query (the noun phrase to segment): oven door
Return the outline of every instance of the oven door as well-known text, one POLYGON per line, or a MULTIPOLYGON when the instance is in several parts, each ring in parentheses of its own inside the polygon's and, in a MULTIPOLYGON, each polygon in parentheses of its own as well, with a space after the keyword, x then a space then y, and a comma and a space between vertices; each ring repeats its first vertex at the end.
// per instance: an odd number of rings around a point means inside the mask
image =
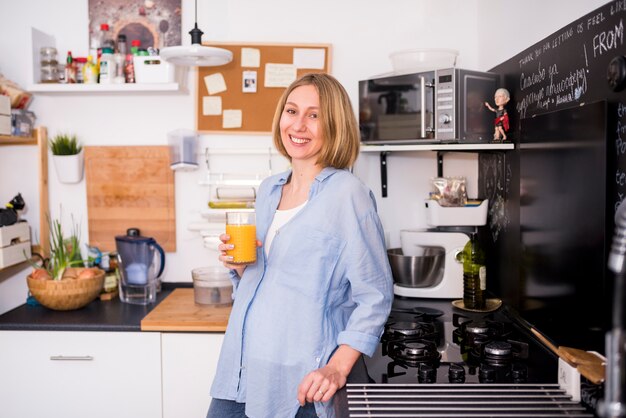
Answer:
POLYGON ((458 69, 437 70, 436 81, 436 100, 437 104, 436 115, 436 138, 442 142, 487 143, 492 140, 494 132, 494 123, 495 115, 484 106, 485 101, 493 102, 494 93, 498 87, 498 74, 458 69))
POLYGON ((430 72, 416 73, 359 81, 359 121, 362 143, 383 144, 402 144, 421 143, 434 140, 434 81, 435 71, 430 72))

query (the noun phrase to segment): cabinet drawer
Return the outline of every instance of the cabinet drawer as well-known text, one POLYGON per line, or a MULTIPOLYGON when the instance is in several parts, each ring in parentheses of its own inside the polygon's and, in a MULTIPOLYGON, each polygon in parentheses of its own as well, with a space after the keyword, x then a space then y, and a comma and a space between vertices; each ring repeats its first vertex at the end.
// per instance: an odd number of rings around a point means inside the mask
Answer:
POLYGON ((161 417, 161 392, 160 333, 60 332, 26 331, 1 331, 0 336, 0 403, 3 417, 17 416, 26 418, 47 416, 80 417, 161 417))

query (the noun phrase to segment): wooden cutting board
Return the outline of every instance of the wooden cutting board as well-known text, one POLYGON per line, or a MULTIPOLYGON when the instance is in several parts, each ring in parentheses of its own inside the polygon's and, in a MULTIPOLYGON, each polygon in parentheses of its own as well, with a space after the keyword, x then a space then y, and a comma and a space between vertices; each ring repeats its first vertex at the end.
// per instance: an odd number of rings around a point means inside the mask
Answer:
POLYGON ((115 251, 115 235, 125 235, 128 228, 139 228, 141 235, 154 238, 166 252, 176 252, 175 199, 174 174, 170 167, 169 146, 90 146, 85 148, 85 170, 87 197, 89 244, 103 251, 115 251))
POLYGON ((177 288, 161 302, 145 317, 141 320, 141 331, 167 331, 190 332, 225 332, 231 310, 230 306, 222 307, 207 305, 196 305, 194 301, 194 296, 193 289, 189 288, 177 288))

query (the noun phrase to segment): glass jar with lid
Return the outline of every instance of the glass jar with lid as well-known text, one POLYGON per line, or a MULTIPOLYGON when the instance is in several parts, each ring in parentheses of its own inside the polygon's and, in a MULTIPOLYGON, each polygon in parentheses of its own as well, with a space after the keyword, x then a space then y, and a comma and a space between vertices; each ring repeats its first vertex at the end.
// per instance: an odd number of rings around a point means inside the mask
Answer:
POLYGON ((57 52, 56 48, 52 47, 42 47, 40 50, 40 65, 41 69, 40 76, 40 81, 43 83, 59 83, 59 71, 57 57, 57 52))

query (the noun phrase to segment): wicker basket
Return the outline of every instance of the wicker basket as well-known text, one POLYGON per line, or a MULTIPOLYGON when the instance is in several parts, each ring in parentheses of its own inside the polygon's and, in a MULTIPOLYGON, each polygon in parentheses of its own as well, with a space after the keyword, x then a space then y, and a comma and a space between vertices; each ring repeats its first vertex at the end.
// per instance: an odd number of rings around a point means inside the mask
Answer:
POLYGON ((67 278, 60 280, 40 280, 32 279, 30 275, 27 278, 28 287, 31 293, 37 301, 46 307, 55 310, 72 310, 82 308, 94 300, 100 293, 103 287, 105 272, 101 270, 92 278, 80 279, 67 278))

